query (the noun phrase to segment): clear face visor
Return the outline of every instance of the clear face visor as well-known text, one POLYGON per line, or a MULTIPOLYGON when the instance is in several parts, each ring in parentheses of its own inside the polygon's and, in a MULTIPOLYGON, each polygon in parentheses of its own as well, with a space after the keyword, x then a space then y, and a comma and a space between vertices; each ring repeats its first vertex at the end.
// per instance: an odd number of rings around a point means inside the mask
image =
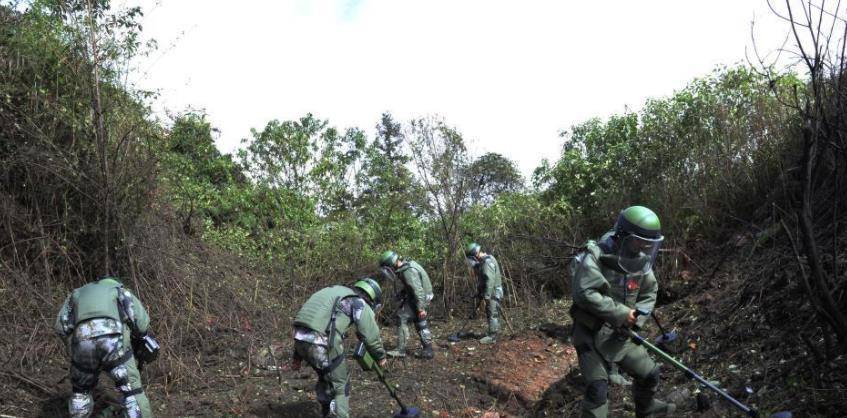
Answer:
POLYGON ((618 265, 626 272, 632 274, 645 274, 651 270, 664 237, 655 239, 646 238, 635 235, 628 235, 621 240, 618 246, 618 265))
POLYGON ((396 276, 393 269, 389 267, 385 266, 381 267, 380 266, 379 272, 380 276, 386 281, 392 281, 396 279, 396 276))

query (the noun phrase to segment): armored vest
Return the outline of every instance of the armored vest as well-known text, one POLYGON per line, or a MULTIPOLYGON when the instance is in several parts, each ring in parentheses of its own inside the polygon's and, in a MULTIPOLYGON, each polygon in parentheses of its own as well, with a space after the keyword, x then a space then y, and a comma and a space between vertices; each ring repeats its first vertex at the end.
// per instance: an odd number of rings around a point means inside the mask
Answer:
MULTIPOLYGON (((341 308, 337 302, 345 298, 358 295, 350 288, 343 286, 337 285, 331 287, 325 288, 313 294, 305 303, 298 312, 294 321, 294 325, 305 327, 322 334, 327 335, 328 328, 332 315, 333 310, 341 308)), ((336 314, 336 329, 339 333, 343 334, 350 325, 351 318, 344 314, 336 314)))
MULTIPOLYGON (((653 273, 633 275, 624 273, 618 268, 616 255, 608 254, 609 248, 604 245, 607 241, 603 238, 602 242, 588 241, 585 250, 577 255, 570 266, 572 277, 580 273, 580 266, 587 257, 592 257, 595 261, 608 285, 596 290, 601 294, 609 297, 617 302, 635 310, 639 293, 644 281, 653 273)), ((603 321, 577 305, 573 305, 570 310, 574 319, 591 329, 599 329, 603 321)))
POLYGON ((74 324, 76 325, 87 320, 97 318, 111 318, 121 323, 122 319, 118 304, 118 294, 119 290, 122 286, 119 282, 109 279, 105 279, 98 282, 88 284, 75 290, 73 294, 73 302, 74 324))
POLYGON ((420 274, 423 290, 426 295, 433 295, 433 290, 432 285, 429 277, 427 273, 420 264, 413 260, 410 260, 403 265, 398 269, 397 273, 402 275, 406 271, 410 269, 414 269, 420 274))

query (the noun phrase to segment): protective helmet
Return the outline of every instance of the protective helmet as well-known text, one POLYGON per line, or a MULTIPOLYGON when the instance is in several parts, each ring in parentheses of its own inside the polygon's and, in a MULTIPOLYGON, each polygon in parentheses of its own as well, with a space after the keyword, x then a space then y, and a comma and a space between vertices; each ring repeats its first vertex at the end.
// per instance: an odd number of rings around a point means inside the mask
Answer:
POLYGON ((480 251, 481 247, 478 243, 474 242, 470 242, 466 247, 465 254, 466 257, 473 257, 477 255, 480 251))
POLYGON ((661 226, 658 216, 651 210, 642 206, 632 206, 621 211, 614 226, 616 246, 618 250, 618 264, 625 272, 635 274, 644 274, 650 271, 657 255, 660 245, 664 238, 661 233, 661 226))
POLYGON ((387 250, 380 255, 379 261, 379 265, 393 268, 399 258, 398 254, 395 251, 387 250))
POLYGON ((353 287, 359 289, 368 296, 369 300, 368 302, 375 311, 382 307, 382 291, 378 283, 373 278, 363 278, 354 283, 353 287))

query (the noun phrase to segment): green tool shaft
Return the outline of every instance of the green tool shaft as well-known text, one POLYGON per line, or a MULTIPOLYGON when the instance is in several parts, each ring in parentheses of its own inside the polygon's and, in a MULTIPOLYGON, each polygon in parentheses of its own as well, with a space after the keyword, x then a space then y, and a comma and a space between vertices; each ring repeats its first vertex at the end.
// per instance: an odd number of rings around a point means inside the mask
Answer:
POLYGON ((718 394, 738 408, 750 417, 758 417, 758 412, 752 408, 748 407, 702 377, 673 357, 649 342, 632 330, 626 329, 635 344, 641 345, 675 367, 685 372, 686 376, 696 380, 718 394))
POLYGON ((373 368, 377 375, 379 379, 388 390, 391 396, 398 404, 401 408, 401 410, 406 411, 407 409, 406 407, 397 395, 395 389, 386 381, 383 369, 379 365, 378 363, 374 363, 373 368))

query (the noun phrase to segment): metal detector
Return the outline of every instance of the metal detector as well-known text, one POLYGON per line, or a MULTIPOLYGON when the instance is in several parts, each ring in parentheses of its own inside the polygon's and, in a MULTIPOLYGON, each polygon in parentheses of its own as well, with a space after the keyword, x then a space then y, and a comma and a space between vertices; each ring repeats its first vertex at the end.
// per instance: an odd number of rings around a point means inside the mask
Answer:
MULTIPOLYGON (((639 335, 634 330, 627 328, 623 329, 636 345, 640 345, 649 351, 658 356, 678 369, 684 372, 687 377, 698 381, 698 382, 719 395, 750 417, 758 417, 758 411, 745 405, 686 366, 681 362, 648 341, 639 335)), ((792 418, 792 413, 788 411, 783 411, 771 415, 771 418, 792 418)), ((643 315, 650 315, 650 313, 640 310, 636 310, 636 317, 643 315)))
POLYGON ((353 352, 353 356, 357 361, 364 371, 368 371, 372 370, 376 372, 378 378, 388 390, 392 398, 397 402, 401 409, 393 415, 393 418, 416 418, 420 417, 421 413, 419 409, 415 407, 406 407, 397 394, 395 388, 386 381, 384 371, 374 359, 369 354, 363 342, 359 342, 356 346, 353 352))

